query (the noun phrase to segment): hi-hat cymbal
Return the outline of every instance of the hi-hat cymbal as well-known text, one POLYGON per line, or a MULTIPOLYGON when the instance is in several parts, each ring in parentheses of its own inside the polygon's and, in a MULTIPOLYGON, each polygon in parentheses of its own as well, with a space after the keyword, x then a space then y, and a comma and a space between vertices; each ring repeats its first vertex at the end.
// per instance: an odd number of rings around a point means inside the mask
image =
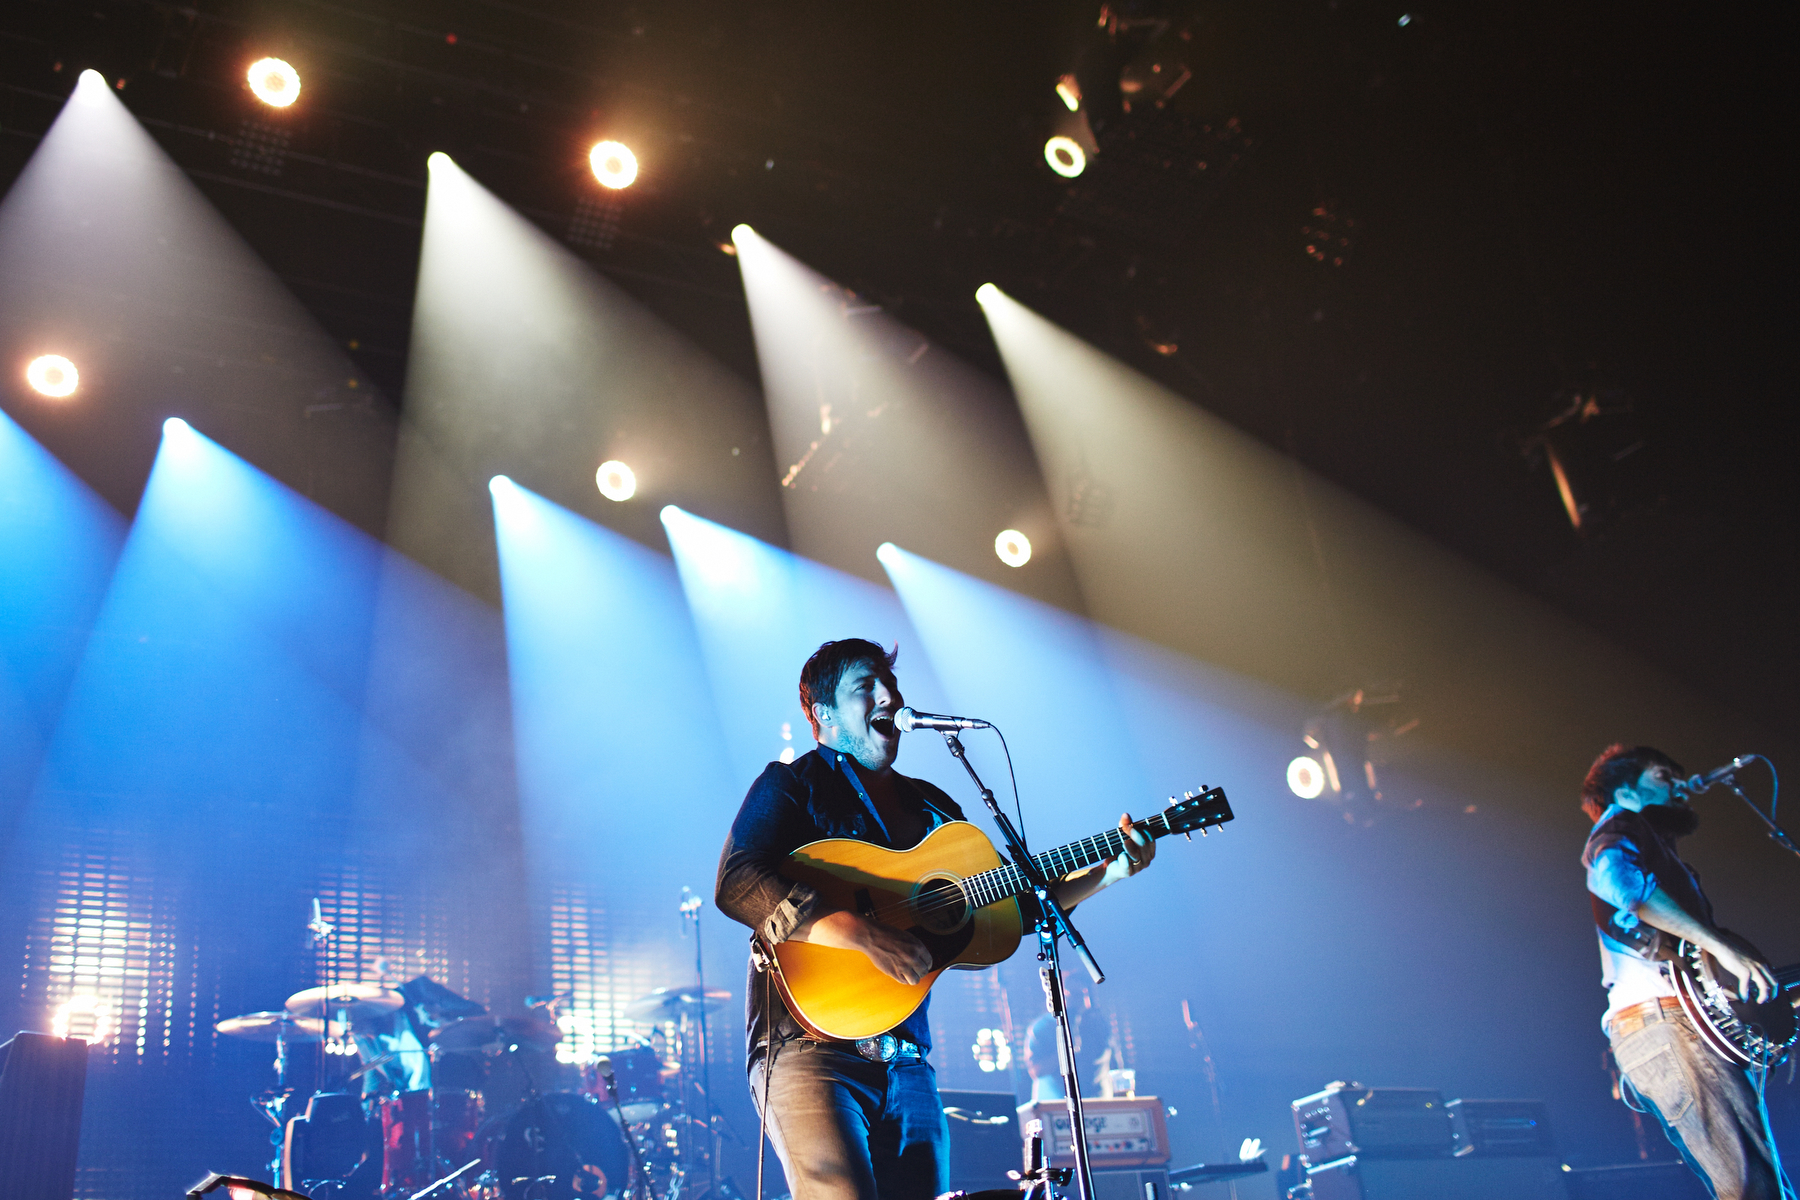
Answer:
MULTIPOLYGON (((676 988, 658 988, 635 999, 625 1006, 621 1015, 632 1021, 652 1023, 679 1019, 684 1015, 697 1015, 703 1006, 699 987, 687 986, 676 988)), ((731 999, 731 992, 721 989, 707 989, 704 996, 704 1008, 709 1011, 720 1009, 731 999)))
MULTIPOLYGON (((215 1028, 218 1032, 231 1036, 264 1042, 275 1042, 279 1038, 291 1043, 318 1042, 324 1036, 325 1022, 317 1018, 298 1018, 285 1011, 260 1011, 216 1021, 215 1028)), ((344 1031, 342 1024, 334 1022, 331 1031, 333 1036, 341 1036, 344 1031)))
POLYGON ((341 1011, 353 1018, 378 1016, 398 1010, 404 1002, 401 993, 378 984, 360 983, 342 983, 305 989, 290 996, 285 1004, 286 1011, 298 1015, 324 1016, 328 1012, 333 1015, 341 1011))

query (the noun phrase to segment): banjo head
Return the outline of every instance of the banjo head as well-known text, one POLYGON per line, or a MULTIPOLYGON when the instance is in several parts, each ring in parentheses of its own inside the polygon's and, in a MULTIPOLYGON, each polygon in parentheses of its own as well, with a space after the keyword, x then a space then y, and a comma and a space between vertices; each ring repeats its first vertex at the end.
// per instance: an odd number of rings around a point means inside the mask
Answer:
POLYGON ((1738 999, 1739 978, 1707 952, 1683 940, 1679 948, 1679 961, 1688 973, 1694 999, 1712 1029, 1704 1031, 1729 1043, 1733 1052, 1726 1056, 1747 1066, 1773 1066, 1786 1058, 1789 1049, 1800 1037, 1800 1019, 1796 1015, 1794 998, 1784 990, 1765 1003, 1738 999))

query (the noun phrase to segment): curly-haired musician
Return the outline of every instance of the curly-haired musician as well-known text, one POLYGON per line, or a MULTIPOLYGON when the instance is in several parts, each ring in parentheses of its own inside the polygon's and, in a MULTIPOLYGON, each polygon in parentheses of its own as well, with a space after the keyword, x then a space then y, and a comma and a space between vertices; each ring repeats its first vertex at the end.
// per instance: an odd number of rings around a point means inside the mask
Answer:
POLYGON ((1653 748, 1613 745, 1600 755, 1585 778, 1581 808, 1594 823, 1582 855, 1600 944, 1603 980, 1610 997, 1602 1023, 1627 1087, 1661 1123, 1671 1142, 1720 1200, 1772 1200, 1780 1194, 1757 1093, 1745 1073, 1707 1046, 1681 1007, 1669 962, 1677 938, 1700 946, 1742 982, 1741 997, 1764 1002, 1779 991, 1768 964, 1747 942, 1719 928, 1695 872, 1676 853, 1676 841, 1697 829, 1698 818, 1677 787, 1682 769, 1667 755, 1653 748))

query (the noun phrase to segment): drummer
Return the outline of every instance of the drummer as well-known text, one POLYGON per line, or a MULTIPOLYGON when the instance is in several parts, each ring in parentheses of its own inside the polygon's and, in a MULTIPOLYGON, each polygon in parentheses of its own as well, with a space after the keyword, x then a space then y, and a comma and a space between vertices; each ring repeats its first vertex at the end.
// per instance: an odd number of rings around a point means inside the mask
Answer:
POLYGON ((427 1090, 433 1086, 432 1075, 433 1060, 427 1049, 433 1031, 464 1018, 486 1014, 484 1006, 466 999, 422 974, 398 988, 405 1002, 401 1008, 386 1016, 358 1025, 354 1039, 362 1062, 370 1068, 363 1075, 364 1095, 427 1090))

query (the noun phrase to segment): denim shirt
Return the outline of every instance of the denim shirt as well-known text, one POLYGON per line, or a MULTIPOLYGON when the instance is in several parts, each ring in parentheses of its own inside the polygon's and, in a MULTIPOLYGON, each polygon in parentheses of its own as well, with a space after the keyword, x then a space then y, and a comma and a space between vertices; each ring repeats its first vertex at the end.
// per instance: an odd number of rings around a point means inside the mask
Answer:
MULTIPOLYGON (((825 838, 852 838, 894 849, 910 849, 893 844, 849 757, 822 745, 789 764, 771 762, 749 789, 722 851, 714 898, 720 911, 763 935, 771 943, 779 943, 812 916, 817 897, 813 888, 782 875, 790 853, 802 845, 825 838)), ((964 820, 961 808, 946 794, 929 782, 893 774, 900 795, 916 800, 928 831, 948 820, 964 820)), ((764 1038, 764 997, 768 982, 752 965, 745 995, 749 1060, 755 1061, 764 1038)), ((928 998, 912 1015, 890 1032, 929 1049, 928 998)), ((802 1033, 776 990, 772 996, 780 1041, 802 1033)))

